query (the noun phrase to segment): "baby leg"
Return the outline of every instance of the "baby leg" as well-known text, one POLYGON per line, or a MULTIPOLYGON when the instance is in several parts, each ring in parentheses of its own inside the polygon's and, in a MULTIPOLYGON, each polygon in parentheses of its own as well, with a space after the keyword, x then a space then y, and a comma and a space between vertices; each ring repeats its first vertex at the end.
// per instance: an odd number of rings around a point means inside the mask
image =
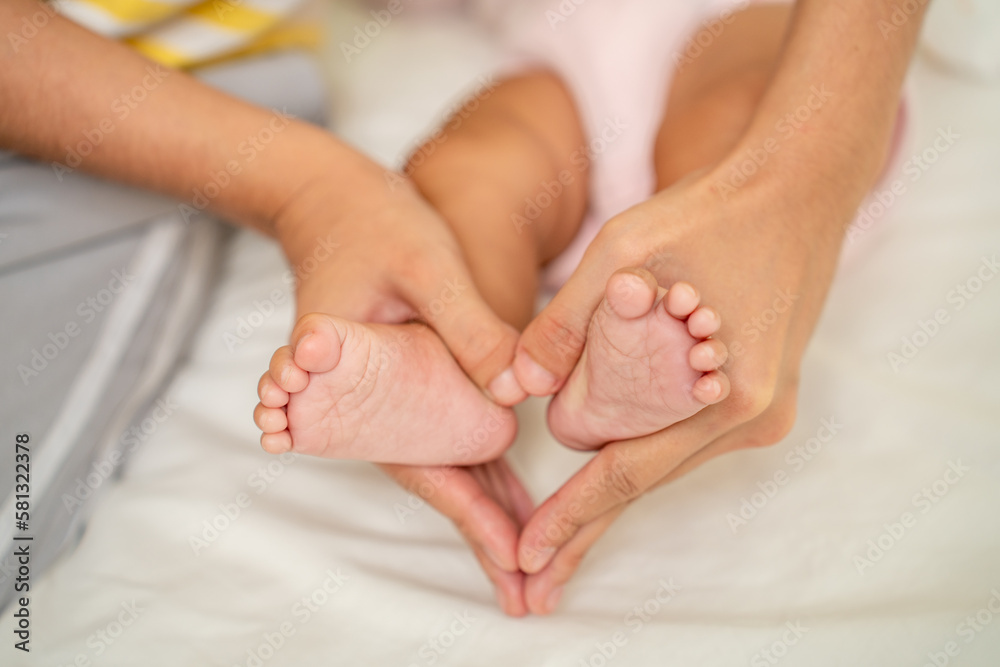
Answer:
MULTIPOLYGON (((562 252, 577 233, 587 205, 588 164, 574 158, 584 151, 584 134, 571 95, 558 77, 547 71, 533 71, 503 81, 494 90, 469 103, 476 111, 461 110, 432 144, 418 149, 405 170, 425 197, 453 228, 479 290, 500 317, 520 330, 530 321, 535 309, 541 266, 562 252)), ((515 382, 512 374, 504 380, 515 382)))

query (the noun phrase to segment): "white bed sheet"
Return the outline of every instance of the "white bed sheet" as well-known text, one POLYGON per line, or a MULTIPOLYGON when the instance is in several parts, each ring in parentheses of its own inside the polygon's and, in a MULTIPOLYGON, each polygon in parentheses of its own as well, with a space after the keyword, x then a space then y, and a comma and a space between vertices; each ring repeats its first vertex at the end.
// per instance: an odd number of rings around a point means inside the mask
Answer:
MULTIPOLYGON (((232 352, 225 341, 280 288, 286 267, 273 243, 246 232, 236 240, 216 302, 188 363, 167 394, 175 409, 150 438, 119 483, 107 484, 83 542, 32 588, 32 654, 1 650, 10 665, 604 665, 923 665, 954 641, 959 652, 949 665, 1000 665, 1000 615, 983 609, 1000 609, 1000 277, 989 281, 961 310, 947 296, 1000 252, 1000 90, 958 80, 919 60, 914 67, 914 151, 931 147, 938 130, 951 128, 960 136, 892 207, 891 220, 865 233, 838 279, 804 365, 798 424, 783 444, 726 456, 633 505, 593 550, 564 596, 560 612, 548 618, 507 619, 495 607, 489 585, 453 527, 427 506, 400 521, 396 508, 409 497, 369 464, 298 459, 286 465, 260 451, 251 417, 257 378, 291 326, 291 305, 281 304, 232 352), (886 357, 942 308, 950 319, 918 354, 895 373, 886 357), (727 517, 779 470, 789 481, 735 534, 727 517), (907 510, 917 519, 878 561, 860 572, 856 560, 907 510), (836 436, 801 466, 786 457, 819 433, 825 419, 838 423, 836 436), (941 479, 952 465, 964 472, 924 514, 913 496, 941 479), (214 539, 203 530, 240 499, 250 500, 214 539), (655 601, 663 580, 680 588, 667 604, 655 601), (625 641, 610 659, 603 657, 617 631, 625 641), (977 614, 991 620, 977 631, 962 622, 977 614), (207 539, 196 555, 190 539, 207 539), (646 605, 646 620, 629 613, 646 605)), ((338 128, 385 161, 395 160, 467 81, 489 66, 491 55, 473 31, 399 18, 351 66, 338 68, 338 128)), ((584 461, 583 456, 560 447, 545 431, 542 401, 521 408, 522 434, 510 457, 539 501, 584 461)), ((10 643, 12 619, 4 615, 0 633, 10 643)))

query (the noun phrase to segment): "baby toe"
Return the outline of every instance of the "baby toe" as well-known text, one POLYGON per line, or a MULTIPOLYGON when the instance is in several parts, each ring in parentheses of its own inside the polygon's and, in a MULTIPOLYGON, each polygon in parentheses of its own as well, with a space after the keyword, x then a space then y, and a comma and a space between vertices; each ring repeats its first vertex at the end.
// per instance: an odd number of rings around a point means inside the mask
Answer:
POLYGON ((266 433, 261 436, 260 442, 263 449, 270 454, 281 454, 292 450, 292 440, 289 432, 286 430, 276 433, 266 433))
POLYGON ((714 371, 704 375, 695 382, 692 388, 692 394, 695 399, 706 405, 717 403, 725 398, 728 394, 730 389, 730 385, 728 377, 723 373, 719 371, 714 371))
POLYGON ((288 346, 283 346, 276 351, 272 357, 269 368, 269 373, 272 379, 279 388, 288 393, 296 393, 305 389, 308 384, 309 377, 308 372, 297 365, 293 358, 292 348, 288 346))
POLYGON ((289 394, 278 386, 269 372, 265 372, 262 376, 258 384, 258 396, 262 405, 268 408, 281 408, 288 404, 289 394))
POLYGON ((277 433, 287 429, 288 424, 287 417, 284 409, 278 408, 268 408, 258 403, 254 412, 254 420, 257 426, 265 433, 277 433))
POLYGON ((672 316, 678 319, 685 319, 695 311, 699 304, 700 300, 700 296, 697 290, 692 286, 685 282, 678 282, 670 287, 664 299, 665 307, 668 313, 672 316))
POLYGON ((689 353, 689 363, 694 370, 704 372, 708 372, 716 370, 724 364, 727 358, 728 352, 726 346, 718 340, 711 339, 700 342, 692 347, 689 353))
POLYGON ((699 307, 689 316, 687 321, 689 334, 695 338, 706 338, 716 333, 719 329, 721 325, 721 318, 717 312, 711 307, 699 307))

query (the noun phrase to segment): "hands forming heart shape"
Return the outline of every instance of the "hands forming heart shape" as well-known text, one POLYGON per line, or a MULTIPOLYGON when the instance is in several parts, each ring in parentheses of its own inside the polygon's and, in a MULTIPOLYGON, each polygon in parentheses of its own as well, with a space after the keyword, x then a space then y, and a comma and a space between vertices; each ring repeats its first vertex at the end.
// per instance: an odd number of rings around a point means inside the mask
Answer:
MULTIPOLYGON (((276 236, 295 269, 299 321, 289 346, 278 349, 260 382, 255 417, 266 450, 369 459, 455 522, 495 586, 507 614, 549 613, 588 550, 633 499, 725 452, 777 442, 792 428, 801 359, 832 280, 844 231, 891 153, 903 81, 927 3, 897 23, 895 5, 858 0, 797 0, 794 13, 783 4, 752 4, 732 14, 698 51, 678 50, 662 117, 631 166, 601 164, 570 92, 554 73, 538 71, 509 79, 464 106, 412 157, 402 175, 388 172, 321 128, 293 120, 212 199, 213 214, 276 236), (553 396, 548 425, 562 443, 598 453, 537 508, 502 457, 516 435, 510 407, 528 395, 553 396), (573 272, 548 305, 533 317, 541 271, 576 239, 588 211, 602 223, 573 272), (624 190, 649 181, 650 198, 602 214, 589 185, 610 175, 624 190), (497 426, 469 448, 463 439, 498 413, 497 426)), ((240 146, 274 121, 272 112, 228 97, 179 72, 160 85, 138 118, 103 138, 81 169, 186 201, 209 174, 228 173, 240 146)), ((64 159, 65 148, 107 111, 104 103, 145 75, 148 61, 55 15, 2 75, 10 97, 34 102, 10 106, 0 131, 3 147, 48 162, 64 159)), ((18 27, 38 12, 36 2, 0 3, 0 22, 18 27)), ((609 118, 602 146, 645 134, 609 118)), ((617 15, 623 13, 616 3, 590 3, 617 15)), ((632 86, 645 91, 667 83, 651 81, 632 86)), ((612 80, 635 74, 611 70, 612 80)))
MULTIPOLYGON (((405 208, 406 216, 371 214, 365 234, 338 233, 340 261, 323 263, 300 283, 299 307, 354 316, 355 322, 313 313, 300 319, 289 347, 279 349, 261 381, 257 419, 265 449, 276 453, 293 447, 302 453, 383 461, 382 469, 454 522, 496 588, 499 604, 510 615, 551 613, 586 552, 635 498, 722 453, 779 441, 793 425, 797 368, 835 268, 839 237, 829 233, 819 253, 805 253, 799 236, 773 224, 766 239, 758 227, 732 225, 732 218, 761 216, 760 201, 741 199, 739 213, 724 205, 702 180, 679 183, 605 224, 570 280, 520 334, 493 313, 460 257, 428 233, 413 235, 418 213, 431 229, 443 224, 424 203, 405 208), (548 422, 559 439, 573 447, 597 450, 597 454, 537 509, 502 455, 514 438, 512 415, 485 397, 516 403, 527 394, 555 395, 548 422), (448 282, 466 287, 430 325, 408 323, 413 309, 405 303, 431 304, 448 282), (502 422, 471 456, 454 446, 469 429, 499 413, 502 422), (701 377, 720 384, 716 395, 677 406, 676 400, 690 397, 701 377), (681 277, 694 282, 724 317, 702 307, 681 277), (356 284, 363 269, 362 284, 383 284, 382 292, 323 288, 356 284), (752 250, 778 247, 777 260, 763 266, 752 250), (654 251, 636 254, 632 238, 643 238, 654 251), (490 382, 511 368, 517 383, 490 382), (665 226, 663 220, 699 220, 698 225, 665 226), (433 447, 435 430, 457 428, 433 447), (358 303, 379 304, 381 314, 357 309, 358 303), (661 366, 671 373, 664 377, 638 371, 661 366), (663 350, 649 348, 667 326, 663 350), (424 238, 425 254, 405 250, 424 238), (719 372, 727 351, 715 339, 729 341, 729 360, 719 372), (401 244, 371 243, 370 239, 404 239, 401 244), (410 280, 424 271, 435 279, 410 280), (659 284, 683 286, 664 293, 659 284), (400 465, 398 461, 449 465, 400 465), (356 324, 381 320, 400 324, 356 324)), ((307 257, 319 246, 306 243, 307 257)))
POLYGON ((793 18, 783 5, 751 6, 697 59, 675 73, 653 146, 638 147, 653 154, 655 194, 625 210, 602 211, 589 182, 618 177, 611 190, 627 190, 646 173, 591 166, 586 133, 571 94, 555 74, 539 71, 512 78, 466 105, 395 174, 331 144, 311 152, 331 176, 309 179, 279 210, 272 226, 298 276, 298 321, 290 345, 277 350, 259 385, 256 417, 265 450, 372 460, 455 523, 496 588, 499 603, 508 615, 549 614, 590 547, 634 499, 727 451, 776 443, 793 427, 800 362, 832 281, 844 231, 880 172, 893 136, 900 86, 919 26, 915 20, 889 44, 874 28, 885 9, 862 2, 848 13, 820 2, 803 2, 793 18), (537 508, 503 457, 517 430, 511 407, 529 395, 552 396, 547 423, 558 440, 567 445, 597 454, 537 508), (542 267, 559 258, 586 226, 586 215, 601 220, 573 273, 539 314, 533 316, 542 267), (838 94, 814 100, 817 80, 838 94), (878 57, 855 45, 878 43, 878 57))

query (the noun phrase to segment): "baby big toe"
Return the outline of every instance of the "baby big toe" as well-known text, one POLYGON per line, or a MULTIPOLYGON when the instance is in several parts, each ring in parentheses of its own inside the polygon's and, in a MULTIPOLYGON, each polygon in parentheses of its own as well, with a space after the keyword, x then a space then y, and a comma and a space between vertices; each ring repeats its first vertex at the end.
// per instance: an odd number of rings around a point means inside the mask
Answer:
POLYGON ((323 373, 332 370, 340 360, 342 339, 332 317, 317 313, 311 313, 302 317, 296 325, 292 337, 292 346, 294 363, 303 370, 315 373, 323 373))
POLYGON ((271 376, 270 371, 263 374, 258 384, 258 396, 262 405, 268 408, 281 408, 288 404, 289 394, 279 387, 271 376))
POLYGON ((622 269, 612 275, 608 282, 606 290, 606 298, 611 309, 620 317, 627 319, 633 319, 646 315, 651 309, 656 299, 658 286, 655 279, 651 273, 643 269, 622 269))

